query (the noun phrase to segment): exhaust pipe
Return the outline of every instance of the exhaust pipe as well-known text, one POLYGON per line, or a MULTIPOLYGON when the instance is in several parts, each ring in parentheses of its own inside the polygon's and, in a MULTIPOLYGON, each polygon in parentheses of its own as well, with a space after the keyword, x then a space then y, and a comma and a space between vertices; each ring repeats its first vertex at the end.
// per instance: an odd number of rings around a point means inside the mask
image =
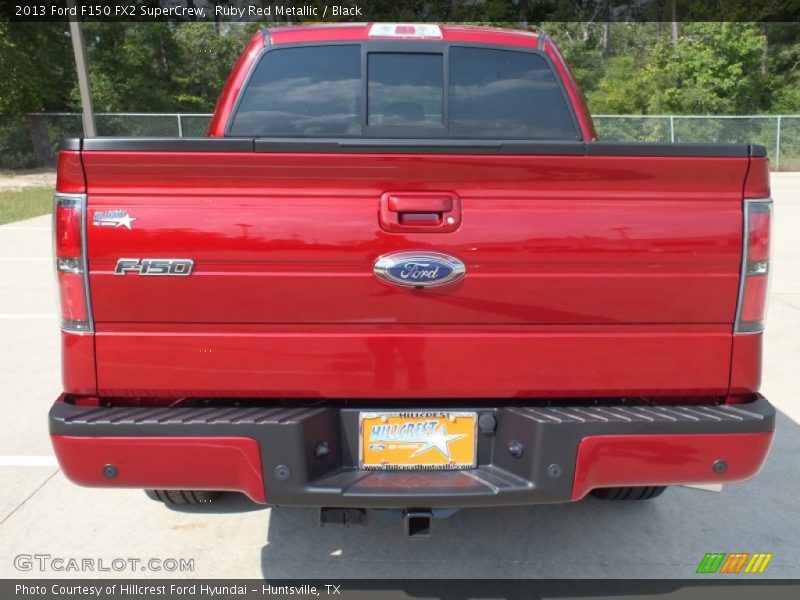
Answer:
POLYGON ((404 529, 407 537, 417 539, 425 539, 430 537, 433 514, 431 510, 411 510, 404 513, 404 529))

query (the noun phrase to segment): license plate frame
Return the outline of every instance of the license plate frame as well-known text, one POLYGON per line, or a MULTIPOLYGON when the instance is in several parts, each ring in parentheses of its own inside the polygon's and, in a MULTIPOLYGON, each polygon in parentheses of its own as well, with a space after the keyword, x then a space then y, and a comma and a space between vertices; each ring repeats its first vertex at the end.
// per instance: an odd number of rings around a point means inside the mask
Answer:
POLYGON ((359 415, 359 469, 371 471, 421 471, 473 469, 477 467, 478 416, 476 411, 464 410, 422 410, 393 410, 361 411, 359 415))

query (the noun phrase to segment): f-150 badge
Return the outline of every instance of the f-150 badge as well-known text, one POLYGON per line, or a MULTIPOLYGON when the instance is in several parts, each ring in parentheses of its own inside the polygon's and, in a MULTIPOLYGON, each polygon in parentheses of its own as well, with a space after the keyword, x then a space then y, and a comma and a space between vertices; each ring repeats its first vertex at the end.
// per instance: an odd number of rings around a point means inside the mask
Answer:
POLYGON ((136 218, 130 216, 128 212, 123 210, 110 210, 108 211, 99 211, 94 213, 93 218, 93 223, 95 226, 119 228, 120 227, 124 227, 131 231, 132 227, 132 222, 136 220, 136 218))
POLYGON ((466 268, 463 262, 452 256, 437 252, 419 251, 404 251, 381 256, 374 265, 374 273, 379 279, 398 286, 419 288, 439 286, 456 282, 465 276, 466 268))
POLYGON ((116 264, 114 275, 125 275, 129 273, 144 276, 187 276, 191 274, 194 264, 193 260, 189 259, 149 259, 127 258, 120 258, 116 264))

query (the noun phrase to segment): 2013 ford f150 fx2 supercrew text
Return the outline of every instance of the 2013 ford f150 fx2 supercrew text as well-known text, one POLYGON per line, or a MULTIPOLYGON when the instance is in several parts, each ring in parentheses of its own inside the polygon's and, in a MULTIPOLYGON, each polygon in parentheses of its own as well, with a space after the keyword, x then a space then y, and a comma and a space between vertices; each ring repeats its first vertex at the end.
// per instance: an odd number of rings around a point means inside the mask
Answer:
POLYGON ((552 41, 544 35, 462 26, 359 24, 278 28, 259 32, 248 44, 222 92, 206 138, 94 138, 67 140, 60 155, 54 217, 56 266, 60 291, 64 390, 50 412, 50 431, 59 462, 66 476, 81 485, 144 488, 166 502, 201 502, 224 490, 241 491, 260 504, 322 506, 324 520, 353 521, 368 507, 405 511, 411 532, 425 531, 430 514, 445 508, 575 501, 591 492, 606 498, 649 499, 669 485, 738 482, 754 476, 766 458, 774 431, 774 410, 759 392, 771 214, 768 163, 763 146, 599 142, 574 80, 552 41))

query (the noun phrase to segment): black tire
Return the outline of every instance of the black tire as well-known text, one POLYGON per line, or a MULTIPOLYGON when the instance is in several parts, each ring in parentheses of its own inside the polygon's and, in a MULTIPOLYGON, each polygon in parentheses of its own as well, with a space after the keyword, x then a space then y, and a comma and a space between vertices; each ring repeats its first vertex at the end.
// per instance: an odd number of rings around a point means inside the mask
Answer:
POLYGON ((152 499, 171 505, 189 505, 208 504, 214 502, 221 496, 223 492, 216 491, 178 490, 145 490, 146 494, 152 499))
POLYGON ((666 490, 666 486, 649 486, 647 487, 625 487, 603 488, 595 489, 591 491, 591 495, 596 498, 604 500, 631 500, 635 501, 642 500, 648 500, 659 496, 666 490))

